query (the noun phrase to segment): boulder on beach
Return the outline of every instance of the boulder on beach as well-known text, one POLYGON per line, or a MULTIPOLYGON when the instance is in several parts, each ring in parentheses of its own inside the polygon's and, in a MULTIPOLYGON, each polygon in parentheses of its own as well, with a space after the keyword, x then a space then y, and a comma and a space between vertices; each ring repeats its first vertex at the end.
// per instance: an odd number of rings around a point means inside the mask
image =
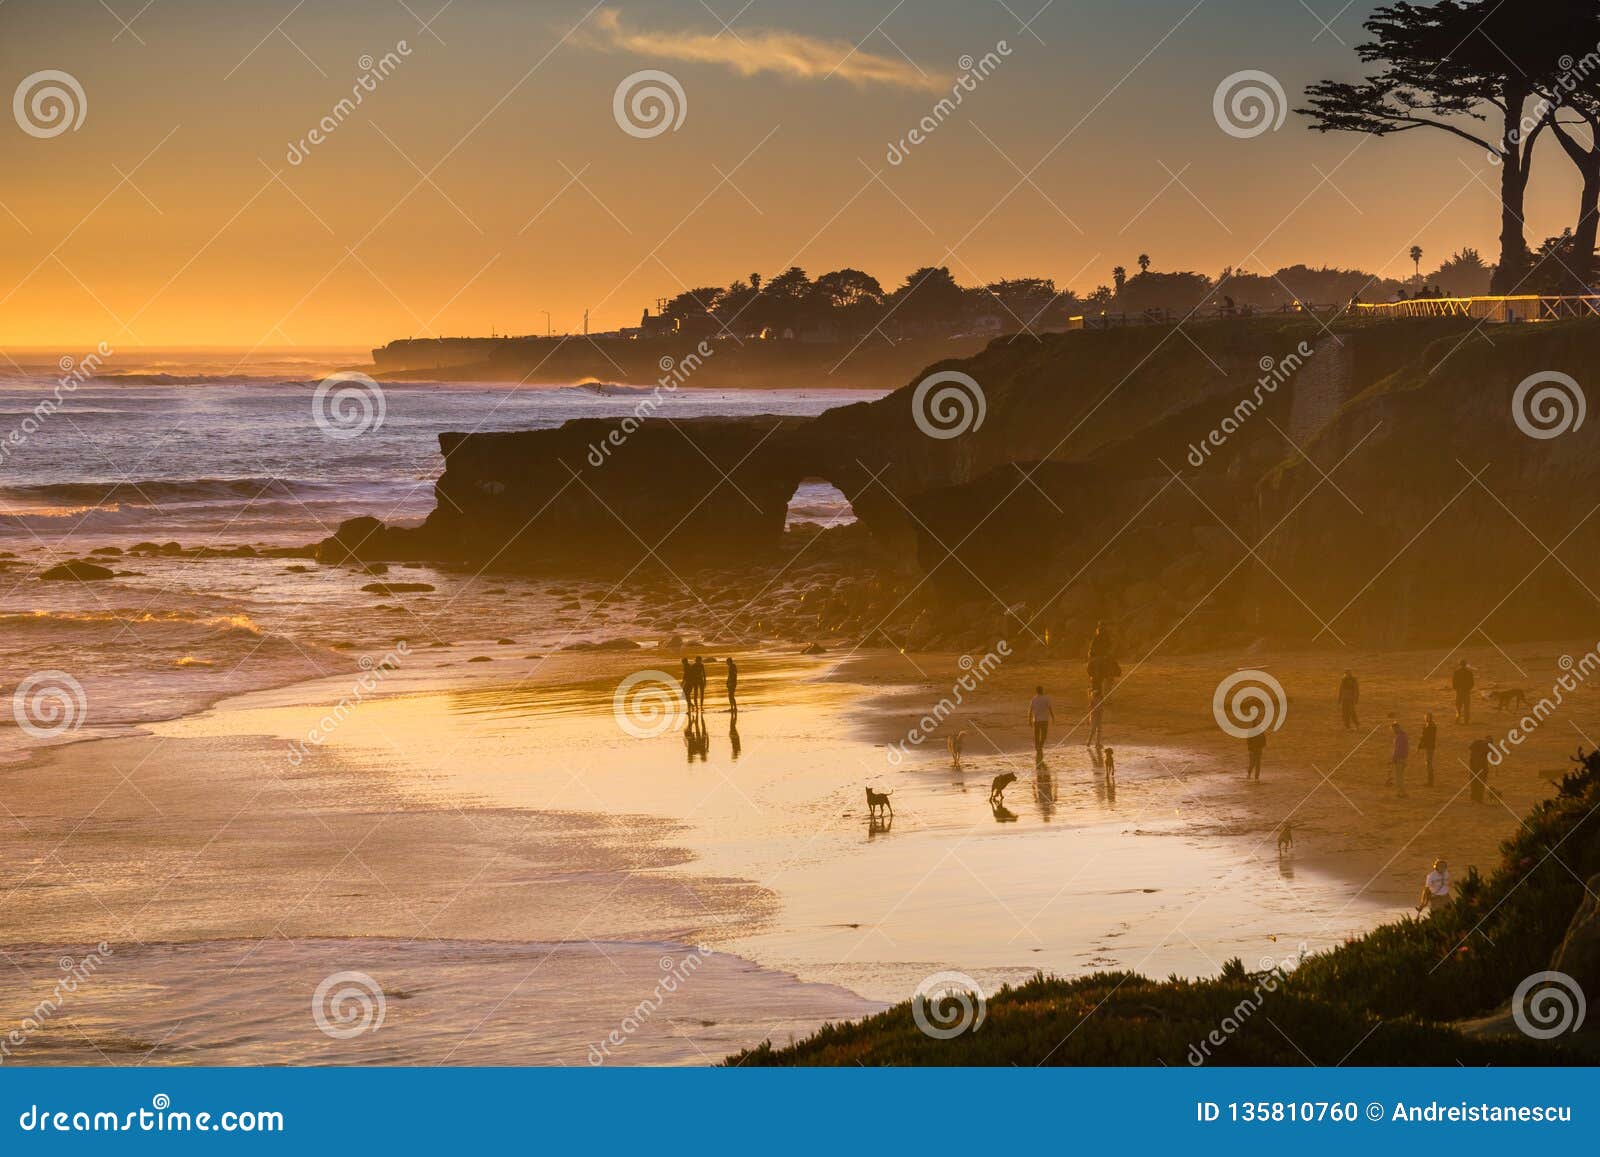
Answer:
POLYGON ((825 648, 814 642, 805 647, 801 653, 804 655, 819 655, 825 653, 825 648))
POLYGON ((83 582, 111 580, 115 576, 112 570, 84 560, 70 560, 47 569, 39 577, 43 580, 57 581, 74 580, 83 582))
POLYGON ((641 649, 641 644, 626 638, 616 638, 600 642, 590 641, 582 641, 564 646, 562 650, 571 651, 601 653, 608 653, 632 651, 641 649))
POLYGON ((102 546, 94 548, 89 553, 93 555, 118 556, 123 554, 122 549, 115 546, 102 546))

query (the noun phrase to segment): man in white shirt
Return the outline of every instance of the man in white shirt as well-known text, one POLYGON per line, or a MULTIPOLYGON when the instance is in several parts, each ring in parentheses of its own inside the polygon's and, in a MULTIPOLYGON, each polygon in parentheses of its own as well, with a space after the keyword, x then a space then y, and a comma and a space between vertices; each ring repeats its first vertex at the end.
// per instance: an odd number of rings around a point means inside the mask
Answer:
POLYGON ((1044 760, 1044 747, 1048 734, 1049 725, 1053 720, 1053 710, 1050 699, 1045 695, 1042 685, 1038 685, 1034 696, 1030 702, 1028 713, 1028 721, 1032 725, 1037 767, 1042 767, 1044 760))
POLYGON ((1441 858, 1434 861, 1433 869, 1427 876, 1416 911, 1420 912, 1443 907, 1450 902, 1451 881, 1447 861, 1441 858))

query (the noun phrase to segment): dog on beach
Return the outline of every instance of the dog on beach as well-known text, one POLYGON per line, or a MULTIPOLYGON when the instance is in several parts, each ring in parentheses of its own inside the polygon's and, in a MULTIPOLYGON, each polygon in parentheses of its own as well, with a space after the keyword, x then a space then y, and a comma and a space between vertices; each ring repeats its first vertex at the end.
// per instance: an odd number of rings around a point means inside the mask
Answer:
POLYGON ((989 799, 992 804, 1003 803, 1003 793, 1017 778, 1016 772, 1006 772, 993 777, 989 799))
POLYGON ((1280 855, 1291 851, 1293 847, 1293 830, 1291 822, 1285 821, 1277 834, 1277 849, 1280 855))
POLYGON ((1483 691, 1482 696, 1485 701, 1492 703, 1497 711, 1504 711, 1513 706, 1519 709, 1524 709, 1526 705, 1526 690, 1519 688, 1483 691))
POLYGON ((962 755, 966 730, 962 729, 947 738, 947 747, 954 766, 960 768, 962 761, 962 755))
POLYGON ((1116 775, 1115 757, 1113 748, 1108 747, 1103 749, 1102 756, 1105 775, 1108 780, 1114 779, 1116 775))
POLYGON ((866 795, 869 808, 869 817, 877 815, 883 809, 887 809, 888 815, 892 817, 894 813, 890 797, 893 792, 874 792, 869 786, 866 790, 866 795))

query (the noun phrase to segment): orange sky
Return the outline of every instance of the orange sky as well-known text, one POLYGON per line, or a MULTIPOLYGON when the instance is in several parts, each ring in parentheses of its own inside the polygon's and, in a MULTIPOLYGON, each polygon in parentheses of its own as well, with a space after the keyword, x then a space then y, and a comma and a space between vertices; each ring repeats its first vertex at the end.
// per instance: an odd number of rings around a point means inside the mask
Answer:
MULTIPOLYGON (((558 0, 157 1, 111 0, 130 28, 97 0, 9 0, 0 7, 0 78, 9 93, 42 69, 68 72, 83 90, 83 123, 54 137, 30 135, 14 115, 0 133, 0 347, 364 345, 404 336, 544 330, 547 309, 557 330, 636 324, 641 307, 682 288, 801 264, 814 275, 848 263, 894 284, 918 264, 947 263, 963 282, 1039 274, 1085 292, 1145 250, 1157 269, 1338 263, 1400 276, 1415 241, 1433 263, 1464 243, 1494 254, 1494 172, 1465 146, 1431 132, 1384 140, 1311 134, 1291 111, 1281 129, 1243 140, 1220 131, 1211 104, 1220 79, 1243 68, 1271 72, 1295 104, 1309 80, 1354 74, 1359 22, 1373 5, 1318 2, 1331 32, 1299 4, 1250 0, 1145 0, 1139 4, 1054 0, 1024 29, 1044 0, 752 0, 656 0, 595 6, 558 0), (622 131, 612 101, 622 79, 645 68, 669 72, 685 94, 681 125, 650 138, 622 131), (884 158, 957 79, 964 54, 980 58, 1005 41, 1007 55, 899 166, 884 158), (386 52, 397 63, 295 164, 287 155, 386 52)), ((1564 159, 1546 152, 1530 201, 1531 240, 1560 230, 1577 198, 1564 159)))

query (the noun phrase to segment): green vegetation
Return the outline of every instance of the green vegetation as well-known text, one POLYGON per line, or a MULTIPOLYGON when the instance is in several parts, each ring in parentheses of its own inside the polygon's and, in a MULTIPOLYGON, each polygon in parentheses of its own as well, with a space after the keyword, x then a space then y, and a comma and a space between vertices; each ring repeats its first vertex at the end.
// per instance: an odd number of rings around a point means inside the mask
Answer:
POLYGON ((1504 861, 1487 881, 1470 872, 1451 907, 1426 920, 1405 919, 1306 960, 1288 974, 1250 973, 1235 959, 1215 979, 1155 981, 1129 973, 1100 973, 1069 981, 1041 976, 993 995, 978 1028, 948 1040, 933 1039, 917 1028, 909 1001, 855 1024, 827 1026, 811 1038, 779 1050, 767 1044, 729 1059, 729 1065, 1338 1065, 1550 1064, 1572 1059, 1565 1045, 1516 1037, 1465 1037, 1450 1024, 1503 1006, 1523 977, 1546 968, 1584 894, 1583 880, 1600 868, 1600 758, 1566 778, 1558 795, 1538 805, 1503 845, 1504 861))

